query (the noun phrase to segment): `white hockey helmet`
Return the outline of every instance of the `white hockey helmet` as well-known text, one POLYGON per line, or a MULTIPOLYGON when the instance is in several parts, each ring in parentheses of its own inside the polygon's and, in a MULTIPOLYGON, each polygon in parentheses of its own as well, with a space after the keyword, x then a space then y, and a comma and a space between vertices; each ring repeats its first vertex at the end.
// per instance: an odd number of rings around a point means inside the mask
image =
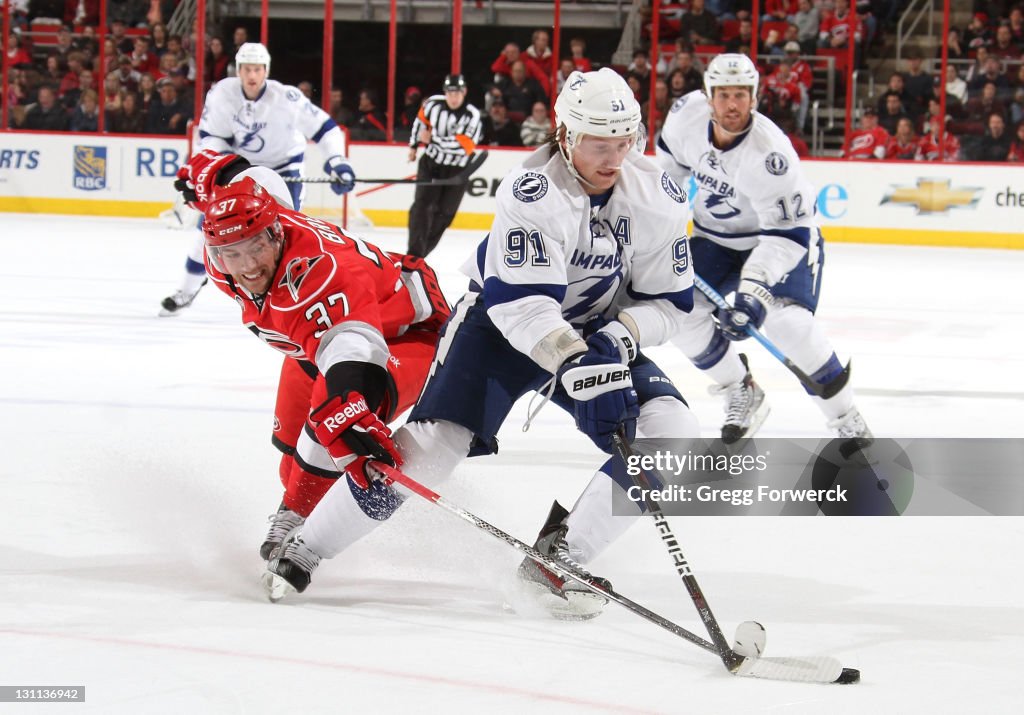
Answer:
POLYGON ((575 71, 569 75, 556 101, 554 109, 557 123, 566 126, 569 144, 575 144, 577 135, 588 135, 602 137, 630 137, 635 135, 641 120, 641 107, 627 83, 618 73, 608 67, 595 71, 583 73, 575 71))
POLYGON ((704 73, 704 90, 710 100, 714 87, 751 87, 751 97, 756 99, 759 81, 759 73, 753 62, 745 55, 737 53, 728 53, 718 55, 711 60, 704 73))
POLYGON ((261 43, 248 42, 242 44, 237 51, 235 58, 235 67, 239 69, 242 64, 250 64, 265 65, 268 74, 269 76, 271 58, 267 48, 261 43))

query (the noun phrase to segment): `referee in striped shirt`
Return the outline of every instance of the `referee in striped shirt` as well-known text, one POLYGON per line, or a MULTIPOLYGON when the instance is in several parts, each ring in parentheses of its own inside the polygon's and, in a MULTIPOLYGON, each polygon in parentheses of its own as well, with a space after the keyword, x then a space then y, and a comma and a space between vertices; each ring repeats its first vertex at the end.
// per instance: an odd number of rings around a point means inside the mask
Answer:
MULTIPOLYGON (((417 181, 427 182, 433 179, 446 179, 458 174, 463 170, 482 138, 482 126, 479 109, 465 102, 467 91, 465 80, 461 74, 448 74, 443 85, 444 94, 431 95, 423 104, 412 127, 410 142, 409 161, 415 161, 418 146, 427 146, 418 163, 417 181)), ((409 214, 409 245, 407 254, 424 257, 433 250, 454 218, 465 192, 467 181, 450 185, 418 185, 409 214)))

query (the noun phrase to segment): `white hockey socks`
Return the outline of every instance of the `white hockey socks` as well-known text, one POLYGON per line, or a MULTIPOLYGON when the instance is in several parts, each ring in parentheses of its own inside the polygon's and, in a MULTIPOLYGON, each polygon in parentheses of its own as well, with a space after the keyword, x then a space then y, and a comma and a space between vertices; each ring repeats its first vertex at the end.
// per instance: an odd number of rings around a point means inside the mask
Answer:
MULTIPOLYGON (((331 558, 371 532, 386 520, 369 516, 363 499, 367 496, 364 491, 350 485, 347 478, 343 477, 328 492, 308 517, 303 528, 303 538, 307 546, 325 558, 331 558)), ((447 422, 424 422, 409 424, 398 430, 393 437, 405 461, 401 469, 415 480, 429 486, 435 486, 447 478, 457 465, 468 453, 472 435, 467 429, 447 422)), ((405 498, 409 493, 402 487, 386 487, 405 498)), ((383 485, 376 483, 370 489, 383 489, 383 485)))
MULTIPOLYGON (((628 529, 643 512, 637 503, 629 499, 624 487, 616 482, 606 470, 610 470, 610 461, 596 473, 576 502, 566 520, 568 528, 565 539, 574 558, 584 565, 599 555, 628 529)), ((697 419, 685 404, 672 397, 660 397, 643 404, 638 421, 638 436, 647 439, 690 439, 699 437, 699 425, 697 419)), ((639 453, 648 452, 647 448, 636 448, 639 453)))

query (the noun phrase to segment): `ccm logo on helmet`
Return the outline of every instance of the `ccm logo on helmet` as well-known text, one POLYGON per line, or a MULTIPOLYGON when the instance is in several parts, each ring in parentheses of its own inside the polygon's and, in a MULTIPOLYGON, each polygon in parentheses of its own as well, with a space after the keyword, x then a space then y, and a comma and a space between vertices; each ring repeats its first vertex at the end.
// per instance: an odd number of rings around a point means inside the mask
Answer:
POLYGON ((584 378, 574 381, 572 388, 572 392, 576 392, 597 386, 613 384, 620 382, 625 382, 630 380, 630 369, 622 369, 584 378))
POLYGON ((346 423, 353 418, 364 412, 368 412, 368 406, 364 398, 357 402, 349 404, 334 415, 325 419, 322 424, 332 433, 338 429, 343 429, 347 427, 346 423))
POLYGON ((242 230, 242 226, 232 226, 218 231, 218 236, 222 236, 242 230))

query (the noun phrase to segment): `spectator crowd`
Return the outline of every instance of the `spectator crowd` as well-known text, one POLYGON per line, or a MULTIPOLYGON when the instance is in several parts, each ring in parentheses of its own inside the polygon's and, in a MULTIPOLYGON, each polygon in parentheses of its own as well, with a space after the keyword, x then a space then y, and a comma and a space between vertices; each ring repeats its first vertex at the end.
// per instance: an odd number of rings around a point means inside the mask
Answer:
MULTIPOLYGON (((124 133, 183 134, 193 112, 195 93, 234 73, 233 59, 237 47, 249 39, 245 27, 236 27, 229 38, 215 35, 204 38, 204 76, 198 81, 193 51, 198 45, 195 31, 185 37, 167 32, 167 21, 180 0, 108 0, 109 29, 100 48, 97 33, 99 0, 11 0, 12 32, 7 38, 9 127, 51 131, 96 131, 102 118, 106 131, 124 133)), ((658 132, 675 99, 701 88, 704 61, 721 51, 752 53, 762 76, 758 110, 786 130, 800 156, 810 153, 803 137, 812 100, 821 96, 814 79, 824 66, 842 67, 851 42, 859 67, 879 49, 883 35, 891 31, 908 0, 785 0, 761 0, 759 30, 755 39, 749 0, 691 0, 662 3, 658 40, 652 40, 653 22, 646 25, 648 47, 637 48, 627 66, 612 66, 623 74, 644 108, 644 122, 658 132)), ((940 61, 910 50, 882 89, 856 110, 857 126, 844 143, 843 156, 860 159, 1020 161, 1024 155, 1024 3, 976 1, 968 27, 952 29, 947 38, 949 61, 945 77, 939 77, 940 61)), ((545 143, 551 129, 551 103, 572 70, 590 71, 606 64, 588 57, 585 39, 571 36, 560 58, 553 55, 549 30, 539 29, 499 49, 483 85, 484 145, 533 147, 545 143)), ((329 92, 329 114, 358 141, 385 141, 389 123, 376 88, 361 88, 351 107, 338 87, 329 92)), ((405 142, 425 96, 418 86, 404 87, 392 127, 395 140, 405 142)), ((298 87, 312 99, 312 83, 299 81, 298 87)))

